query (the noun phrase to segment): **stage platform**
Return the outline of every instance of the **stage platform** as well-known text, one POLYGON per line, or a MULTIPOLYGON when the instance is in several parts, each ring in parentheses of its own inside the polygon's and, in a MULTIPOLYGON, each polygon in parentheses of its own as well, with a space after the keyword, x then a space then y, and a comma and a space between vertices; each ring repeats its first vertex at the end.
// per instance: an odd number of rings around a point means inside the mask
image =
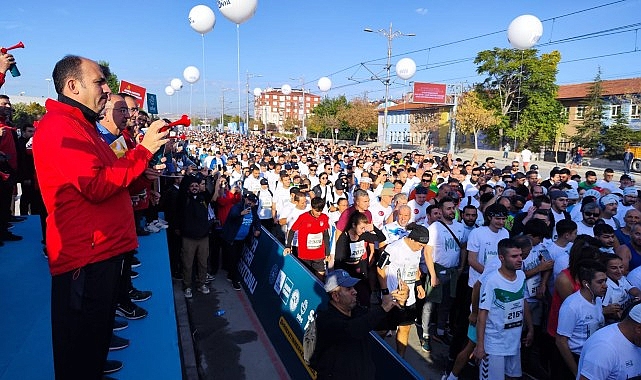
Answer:
MULTIPOLYGON (((54 379, 51 343, 50 306, 50 276, 46 259, 42 256, 40 226, 38 216, 31 216, 24 222, 15 224, 12 232, 25 238, 20 242, 6 242, 0 249, 0 362, 0 380, 26 379, 31 380, 54 379)), ((140 244, 138 257, 143 264, 134 270, 141 274, 133 280, 135 288, 153 291, 153 296, 148 300, 138 304, 149 312, 148 316, 140 320, 130 321, 127 329, 118 332, 119 336, 130 339, 130 346, 123 350, 110 352, 109 359, 122 360, 124 368, 111 376, 118 379, 182 379, 182 374, 172 284, 169 268, 165 234, 162 232, 139 238, 140 244)))

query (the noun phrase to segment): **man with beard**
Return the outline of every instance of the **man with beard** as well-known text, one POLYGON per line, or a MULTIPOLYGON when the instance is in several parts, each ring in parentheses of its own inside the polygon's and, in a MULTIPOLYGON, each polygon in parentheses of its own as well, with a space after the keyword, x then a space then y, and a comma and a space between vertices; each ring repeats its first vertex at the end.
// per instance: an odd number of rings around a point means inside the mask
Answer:
POLYGON ((422 321, 422 348, 426 351, 431 351, 431 337, 442 344, 449 344, 450 340, 445 331, 446 324, 455 293, 459 273, 462 269, 461 265, 464 261, 461 257, 462 252, 467 252, 461 247, 468 242, 461 239, 464 234, 464 228, 463 224, 455 220, 456 214, 456 207, 453 199, 445 197, 438 205, 442 216, 428 227, 429 235, 429 241, 424 251, 424 259, 427 265, 428 272, 425 280, 426 292, 427 297, 423 306, 422 321), (436 334, 429 330, 429 325, 432 315, 436 310, 437 314, 436 334))
POLYGON ((602 197, 598 199, 598 204, 601 209, 601 218, 605 223, 609 225, 615 230, 620 228, 621 224, 618 219, 615 218, 618 208, 618 197, 613 194, 609 194, 602 197))
POLYGON ((624 218, 626 214, 629 210, 635 209, 633 205, 637 202, 638 194, 636 188, 632 187, 628 187, 623 189, 622 194, 623 192, 623 197, 620 203, 617 208, 617 213, 615 217, 618 219, 620 225, 624 225, 624 218))

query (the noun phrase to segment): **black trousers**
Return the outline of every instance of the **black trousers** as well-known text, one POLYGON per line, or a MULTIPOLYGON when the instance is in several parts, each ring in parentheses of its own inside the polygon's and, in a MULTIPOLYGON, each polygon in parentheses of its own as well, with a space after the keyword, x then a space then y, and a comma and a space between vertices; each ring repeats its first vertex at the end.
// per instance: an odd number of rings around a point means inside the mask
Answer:
POLYGON ((27 185, 23 182, 21 186, 22 193, 20 199, 20 215, 25 216, 30 214, 33 215, 37 215, 41 212, 39 207, 40 203, 35 199, 42 196, 34 189, 33 183, 27 185))
POLYGON ((243 249, 245 245, 245 240, 236 240, 230 244, 230 248, 228 253, 229 259, 229 265, 228 272, 229 276, 233 282, 240 282, 241 280, 240 274, 238 269, 238 265, 242 257, 243 249))
POLYGON ((165 230, 167 238, 168 250, 170 266, 172 274, 173 275, 182 273, 181 251, 182 245, 182 240, 181 236, 177 235, 175 231, 176 226, 170 223, 169 228, 165 230))
POLYGON ((115 314, 117 292, 123 263, 123 254, 110 259, 88 265, 82 268, 58 275, 52 276, 51 303, 52 337, 55 375, 56 379, 70 380, 81 379, 101 379, 109 348, 115 314))
POLYGON ((129 297, 129 293, 133 288, 131 277, 131 267, 133 260, 134 253, 133 252, 128 252, 123 255, 123 262, 118 291, 117 300, 117 304, 128 307, 129 308, 133 307, 133 303, 129 297))

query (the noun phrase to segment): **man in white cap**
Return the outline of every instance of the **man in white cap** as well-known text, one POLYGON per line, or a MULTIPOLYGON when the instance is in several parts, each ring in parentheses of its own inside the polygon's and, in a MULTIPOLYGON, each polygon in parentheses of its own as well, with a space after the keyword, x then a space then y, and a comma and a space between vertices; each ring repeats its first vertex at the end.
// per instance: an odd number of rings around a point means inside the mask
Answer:
POLYGON ((382 229, 385 224, 386 224, 389 217, 393 211, 391 204, 394 195, 393 184, 390 182, 386 182, 383 187, 380 198, 380 202, 376 202, 375 198, 370 197, 370 199, 374 199, 370 203, 370 207, 369 209, 372 214, 372 221, 375 227, 382 229))
POLYGON ((328 274, 324 288, 328 294, 329 300, 326 310, 319 310, 316 319, 316 345, 310 361, 310 366, 317 371, 317 379, 372 379, 375 375, 375 365, 372 359, 369 337, 369 332, 386 319, 387 313, 395 307, 400 307, 405 304, 409 294, 408 286, 402 282, 400 288, 390 292, 390 297, 385 297, 381 305, 372 305, 369 310, 357 305, 357 291, 353 288, 359 280, 350 276, 347 272, 340 268, 328 274))
POLYGON ((578 379, 584 380, 601 379, 607 379, 620 380, 641 378, 641 304, 637 303, 630 310, 628 314, 621 322, 603 327, 588 338, 583 347, 578 365, 578 379))
POLYGON ((614 218, 617 214, 618 208, 618 196, 611 194, 603 196, 598 200, 598 204, 601 209, 601 219, 607 224, 611 226, 616 230, 620 228, 621 224, 618 219, 614 218))
POLYGON ((624 218, 628 210, 634 209, 634 204, 636 203, 638 195, 637 189, 634 187, 627 187, 622 190, 623 196, 619 204, 617 209, 617 213, 615 217, 617 218, 621 225, 624 225, 624 218))

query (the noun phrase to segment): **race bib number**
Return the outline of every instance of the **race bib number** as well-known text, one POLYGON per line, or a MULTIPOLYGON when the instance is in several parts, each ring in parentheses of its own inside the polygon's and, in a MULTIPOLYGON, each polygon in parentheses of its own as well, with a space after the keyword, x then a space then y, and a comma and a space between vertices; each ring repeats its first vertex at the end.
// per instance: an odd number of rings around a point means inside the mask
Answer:
POLYGON ((357 261, 361 259, 364 255, 365 253, 365 242, 363 241, 358 241, 360 242, 356 242, 350 243, 350 261, 357 261))
POLYGON ((419 267, 410 267, 405 270, 403 277, 403 281, 408 284, 414 283, 416 280, 416 276, 418 268, 419 267))
POLYGON ((307 237, 307 248, 311 250, 313 249, 317 249, 321 247, 323 241, 323 237, 322 233, 317 233, 315 234, 309 234, 307 237))
POLYGON ((271 208, 272 204, 272 201, 271 200, 267 200, 262 202, 262 208, 271 208))
POLYGON ((504 319, 505 323, 504 325, 504 329, 509 329, 518 327, 522 326, 524 313, 523 308, 523 300, 517 300, 505 304, 504 315, 504 319))
POLYGON ((529 296, 535 296, 541 284, 541 277, 539 276, 535 276, 531 277, 526 280, 526 285, 528 292, 529 296))

